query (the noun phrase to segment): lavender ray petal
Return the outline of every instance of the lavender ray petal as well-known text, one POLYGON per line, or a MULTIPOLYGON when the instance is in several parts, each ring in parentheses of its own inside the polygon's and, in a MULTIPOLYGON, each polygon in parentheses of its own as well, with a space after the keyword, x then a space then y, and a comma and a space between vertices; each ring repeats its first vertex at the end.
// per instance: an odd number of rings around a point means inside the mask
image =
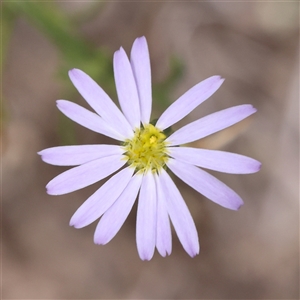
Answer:
POLYGON ((161 256, 165 257, 166 255, 170 255, 172 251, 172 236, 170 222, 168 214, 166 202, 162 188, 159 178, 157 174, 155 174, 155 181, 157 189, 157 222, 156 241, 156 245, 157 249, 161 256))
POLYGON ((206 100, 218 90, 221 85, 224 81, 220 76, 212 76, 200 82, 190 89, 172 104, 168 107, 158 120, 156 124, 157 127, 163 130, 171 126, 182 119, 199 105, 206 100))
POLYGON ((81 189, 94 183, 108 176, 123 166, 126 162, 125 158, 121 155, 112 155, 112 156, 100 158, 79 166, 75 167, 64 172, 57 176, 48 183, 46 187, 48 194, 53 195, 59 195, 69 193, 81 189))
POLYGON ((142 183, 139 197, 137 214, 136 231, 136 237, 137 247, 139 255, 142 260, 150 260, 154 254, 156 238, 156 199, 156 190, 154 178, 153 174, 149 171, 144 175, 142 183))
POLYGON ((138 91, 140 108, 141 118, 142 123, 146 124, 150 122, 151 109, 152 105, 152 98, 151 75, 151 71, 150 60, 147 42, 145 37, 141 37, 136 39, 133 45, 131 52, 131 64, 133 73, 138 91))
POLYGON ((97 244, 101 244, 103 245, 109 242, 118 232, 124 223, 130 212, 136 199, 138 192, 140 188, 143 175, 137 174, 132 177, 130 181, 122 193, 119 197, 114 203, 104 214, 97 225, 96 230, 94 236, 94 242, 97 244))
POLYGON ((199 254, 200 249, 198 236, 196 228, 194 222, 186 204, 179 191, 174 183, 170 177, 164 169, 162 169, 158 179, 160 184, 160 189, 164 198, 166 202, 167 210, 176 232, 179 239, 183 247, 188 254, 193 257, 199 254))
POLYGON ((186 163, 213 170, 221 172, 229 173, 234 174, 247 174, 254 173, 260 170, 261 164, 260 162, 252 158, 238 154, 222 151, 214 150, 200 149, 185 147, 168 147, 168 152, 170 156, 176 159, 186 163))
POLYGON ((126 54, 123 48, 120 48, 120 50, 116 51, 114 55, 114 73, 117 92, 120 105, 125 116, 127 120, 130 124, 133 130, 140 127, 140 111, 138 93, 134 77, 130 63, 126 54))
POLYGON ((65 100, 57 100, 57 106, 60 111, 69 118, 75 122, 91 130, 121 141, 122 141, 127 137, 114 130, 109 124, 96 114, 72 102, 65 100))
POLYGON ((96 82, 89 76, 82 71, 78 69, 73 69, 69 71, 69 76, 72 82, 78 91, 82 96, 88 103, 115 131, 120 133, 127 138, 134 136, 132 130, 129 124, 124 116, 115 104, 110 98, 96 82))
POLYGON ((213 176, 199 168, 195 166, 178 161, 170 158, 167 163, 167 164, 171 171, 183 181, 197 191, 209 199, 218 204, 228 209, 237 210, 243 205, 243 201, 238 194, 222 182, 213 176))
POLYGON ((108 210, 118 198, 126 188, 132 177, 134 169, 129 167, 128 167, 118 172, 107 181, 92 195, 79 207, 72 217, 70 221, 70 226, 74 226, 76 228, 81 228, 86 226, 92 223, 108 210))
POLYGON ((37 153, 42 156, 41 157, 43 161, 49 164, 63 166, 74 166, 83 164, 102 157, 120 154, 119 155, 123 154, 125 150, 123 150, 120 146, 114 145, 73 145, 71 146, 61 146, 48 148, 43 150, 37 153))
POLYGON ((170 143, 170 145, 176 145, 188 143, 202 138, 212 134, 233 125, 238 122, 239 122, 257 111, 252 105, 245 104, 225 109, 211 114, 189 124, 181 128, 168 137, 165 141, 170 143))

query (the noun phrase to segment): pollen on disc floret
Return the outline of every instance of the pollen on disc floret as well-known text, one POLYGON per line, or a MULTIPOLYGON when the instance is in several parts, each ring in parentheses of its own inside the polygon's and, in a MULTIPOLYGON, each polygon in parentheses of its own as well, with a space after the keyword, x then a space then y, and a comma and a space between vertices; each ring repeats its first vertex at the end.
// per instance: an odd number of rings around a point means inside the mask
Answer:
POLYGON ((167 149, 165 140, 166 136, 163 132, 151 124, 141 125, 141 128, 136 129, 133 139, 126 139, 123 146, 126 151, 125 156, 127 157, 128 161, 127 160, 128 165, 134 167, 137 172, 144 172, 150 170, 154 173, 159 171, 163 167, 165 166, 168 159, 167 149))

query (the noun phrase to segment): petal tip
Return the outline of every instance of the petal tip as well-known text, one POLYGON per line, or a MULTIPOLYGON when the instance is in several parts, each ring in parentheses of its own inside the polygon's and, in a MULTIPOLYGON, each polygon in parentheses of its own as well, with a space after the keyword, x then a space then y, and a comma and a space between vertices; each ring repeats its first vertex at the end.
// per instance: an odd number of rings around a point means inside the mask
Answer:
POLYGON ((98 237, 94 237, 94 244, 99 245, 104 245, 107 244, 103 241, 102 240, 102 239, 98 237))
POLYGON ((146 261, 150 261, 152 258, 154 254, 154 251, 150 251, 152 252, 145 250, 147 251, 139 251, 139 256, 141 260, 146 261))
POLYGON ((170 256, 172 251, 171 247, 166 248, 168 249, 163 249, 159 247, 160 248, 157 248, 158 251, 161 256, 165 258, 165 257, 170 256))
POLYGON ((46 192, 47 194, 57 196, 55 195, 59 195, 61 194, 57 192, 55 186, 53 186, 52 181, 52 180, 46 185, 45 189, 46 187, 46 192))
POLYGON ((74 69, 72 69, 68 71, 68 74, 70 78, 71 80, 72 78, 75 74, 74 74, 76 71, 76 69, 72 68, 74 69))
POLYGON ((262 166, 262 164, 263 163, 259 162, 258 161, 257 172, 261 170, 262 166))
POLYGON ((194 248, 194 247, 190 249, 189 250, 188 252, 186 248, 186 251, 191 258, 193 258, 197 256, 197 254, 198 256, 200 252, 200 248, 199 243, 197 247, 198 248, 194 248))
POLYGON ((251 172, 248 173, 255 173, 260 171, 262 166, 262 163, 258 161, 255 161, 255 163, 253 165, 251 172))
POLYGON ((56 100, 56 106, 59 108, 63 105, 64 101, 65 100, 56 100))
POLYGON ((235 209, 235 210, 239 210, 244 204, 243 200, 242 202, 238 204, 238 205, 235 209))
POLYGON ((50 195, 55 195, 50 187, 49 188, 47 184, 46 189, 46 193, 50 195))
POLYGON ((193 252, 195 253, 190 254, 191 258, 195 258, 198 254, 199 256, 199 251, 197 252, 193 252))
POLYGON ((79 222, 78 218, 75 217, 75 213, 71 218, 69 224, 69 226, 76 228, 76 229, 81 228, 79 224, 79 222))
POLYGON ((119 55, 124 52, 125 52, 124 48, 122 46, 117 50, 115 51, 114 56, 119 55))
POLYGON ((250 110, 252 115, 254 113, 257 112, 257 109, 251 104, 246 105, 244 106, 248 106, 249 112, 250 110))
POLYGON ((76 73, 80 72, 80 70, 75 68, 73 68, 69 70, 68 73, 69 77, 76 75, 76 73))
POLYGON ((152 259, 152 255, 151 257, 145 256, 140 256, 140 259, 143 261, 149 261, 152 259))
POLYGON ((221 85, 225 80, 225 78, 224 78, 220 75, 215 75, 209 78, 216 80, 214 81, 217 82, 221 85))
POLYGON ((75 84, 78 80, 82 79, 81 75, 86 75, 86 76, 88 75, 84 73, 84 72, 79 69, 75 68, 74 68, 70 70, 69 69, 68 74, 70 79, 74 85, 75 85, 75 84))
POLYGON ((72 223, 72 219, 69 223, 69 226, 76 228, 74 225, 75 225, 73 221, 72 223))
POLYGON ((135 42, 144 42, 142 43, 146 42, 146 40, 145 36, 139 36, 141 37, 137 37, 135 40, 135 42))
POLYGON ((167 256, 167 252, 166 251, 158 250, 159 254, 164 258, 167 256))

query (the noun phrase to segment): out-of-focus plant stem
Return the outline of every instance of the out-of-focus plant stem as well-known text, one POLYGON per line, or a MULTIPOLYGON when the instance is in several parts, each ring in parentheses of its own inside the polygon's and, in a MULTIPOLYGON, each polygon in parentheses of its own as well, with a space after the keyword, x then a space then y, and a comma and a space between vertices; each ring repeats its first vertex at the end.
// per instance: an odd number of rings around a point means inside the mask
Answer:
POLYGON ((110 82, 113 82, 112 65, 110 55, 98 48, 93 47, 89 42, 85 40, 79 35, 76 26, 57 6, 56 2, 45 2, 41 3, 29 2, 11 2, 6 6, 9 8, 15 13, 19 13, 26 16, 28 20, 48 36, 58 48, 60 53, 63 57, 63 67, 69 69, 73 67, 81 68, 92 77, 100 81, 104 84, 107 84, 109 89, 111 88, 110 82))
MULTIPOLYGON (((111 58, 107 52, 95 47, 78 35, 78 31, 75 24, 58 8, 56 3, 52 2, 34 3, 36 2, 23 2, 11 2, 5 4, 6 14, 5 12, 6 20, 11 20, 10 15, 18 16, 19 15, 25 16, 29 22, 30 22, 48 37, 58 49, 59 53, 62 57, 62 64, 59 73, 60 77, 65 80, 65 86, 69 88, 65 92, 67 97, 72 95, 75 90, 68 79, 67 75, 69 70, 75 67, 83 70, 93 78, 101 83, 109 93, 114 93, 114 85, 111 58)), ((75 143, 75 136, 73 123, 64 117, 59 119, 59 133, 64 144, 75 143)))

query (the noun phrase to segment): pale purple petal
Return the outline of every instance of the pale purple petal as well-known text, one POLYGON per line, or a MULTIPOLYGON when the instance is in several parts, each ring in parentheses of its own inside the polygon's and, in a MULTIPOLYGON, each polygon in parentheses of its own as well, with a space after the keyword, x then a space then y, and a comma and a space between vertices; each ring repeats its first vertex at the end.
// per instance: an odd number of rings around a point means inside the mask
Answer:
POLYGON ((116 51, 114 55, 114 74, 117 92, 120 105, 125 116, 127 120, 131 125, 132 129, 140 128, 140 111, 138 94, 136 84, 130 63, 126 54, 123 48, 121 46, 120 50, 116 51))
POLYGON ((42 156, 41 157, 43 161, 49 164, 63 166, 71 166, 80 165, 99 158, 112 155, 123 154, 125 150, 121 146, 115 145, 73 145, 71 146, 61 146, 48 148, 43 150, 37 153, 42 156))
POLYGON ((75 122, 91 130, 121 141, 123 141, 126 137, 115 130, 109 126, 109 124, 96 114, 72 102, 65 100, 57 100, 57 106, 60 111, 69 118, 75 122))
POLYGON ((166 255, 170 255, 172 250, 172 236, 169 217, 168 214, 164 193, 162 190, 161 184, 159 178, 157 174, 155 174, 155 181, 157 189, 157 222, 156 241, 156 245, 157 249, 161 256, 165 257, 166 255))
POLYGON ((107 181, 92 195, 79 207, 72 217, 70 221, 70 226, 74 226, 76 228, 81 228, 90 224, 100 217, 101 215, 105 213, 118 198, 127 186, 132 177, 134 170, 133 168, 127 167, 119 172, 113 176, 107 181))
POLYGON ((136 237, 137 247, 139 255, 142 260, 150 260, 154 254, 156 239, 156 208, 156 190, 154 178, 153 174, 149 171, 144 175, 142 183, 139 197, 137 213, 136 232, 136 237))
POLYGON ((249 157, 233 153, 222 151, 214 150, 200 149, 185 147, 168 147, 168 151, 169 155, 177 160, 204 168, 205 168, 221 172, 236 174, 247 174, 254 173, 260 170, 261 163, 256 160, 249 157))
POLYGON ((124 137, 129 138, 133 136, 133 133, 128 122, 127 121, 124 116, 115 104, 110 98, 96 82, 89 76, 82 71, 78 69, 73 69, 69 71, 69 76, 72 82, 78 91, 82 96, 88 103, 115 131, 120 132, 124 137))
POLYGON ((239 195, 235 193, 232 189, 216 178, 203 170, 195 166, 178 161, 173 159, 168 159, 167 165, 175 175, 179 177, 184 182, 209 199, 218 204, 229 209, 236 210, 240 208, 243 202, 239 195))
POLYGON ((151 73, 150 59, 149 54, 147 42, 145 37, 140 37, 135 40, 131 52, 131 64, 133 73, 138 91, 140 108, 141 116, 141 120, 144 125, 150 122, 151 109, 152 103, 151 73))
POLYGON ((48 183, 46 187, 47 189, 47 193, 51 195, 59 195, 69 193, 80 189, 90 185, 108 176, 120 168, 126 163, 126 159, 121 155, 112 155, 114 156, 104 157, 73 168, 66 171, 57 176, 48 183))
POLYGON ((180 193, 178 189, 170 177, 164 169, 162 169, 158 179, 160 188, 161 191, 166 203, 168 213, 170 217, 178 237, 183 247, 188 254, 193 257, 199 254, 200 249, 198 236, 196 228, 194 222, 186 204, 180 193))
POLYGON ((194 86, 168 107, 158 120, 156 126, 162 130, 166 129, 182 119, 199 105, 206 100, 218 90, 221 85, 224 81, 220 76, 212 76, 202 81, 194 86))
POLYGON ((118 232, 124 223, 130 212, 136 199, 139 190, 142 182, 143 175, 137 174, 133 177, 132 177, 126 188, 112 206, 105 212, 103 216, 100 220, 96 228, 94 236, 94 242, 97 244, 101 244, 103 245, 109 242, 118 232))
POLYGON ((168 137, 165 141, 170 143, 170 145, 178 145, 188 143, 202 138, 212 134, 235 124, 239 122, 257 111, 252 105, 245 104, 225 109, 211 114, 189 124, 181 128, 168 137))

